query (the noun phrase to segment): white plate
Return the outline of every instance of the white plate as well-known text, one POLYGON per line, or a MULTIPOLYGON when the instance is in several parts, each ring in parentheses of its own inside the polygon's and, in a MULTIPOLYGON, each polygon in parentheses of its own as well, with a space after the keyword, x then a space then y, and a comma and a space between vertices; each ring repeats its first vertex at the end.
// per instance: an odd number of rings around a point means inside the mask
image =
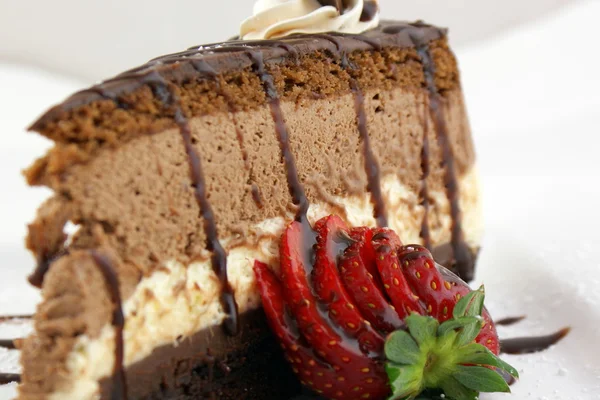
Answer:
MULTIPOLYGON (((600 186, 600 57, 594 50, 591 38, 597 38, 596 19, 600 12, 600 1, 580 2, 560 15, 459 53, 468 105, 479 156, 479 165, 482 176, 487 234, 479 262, 478 282, 485 282, 488 295, 488 307, 495 317, 527 315, 527 319, 516 326, 499 328, 502 338, 550 333, 564 326, 571 326, 574 331, 563 341, 544 353, 506 358, 521 371, 521 380, 513 388, 513 396, 503 395, 482 396, 486 399, 524 399, 551 400, 600 399, 600 334, 600 234, 600 186)), ((31 311, 39 296, 23 282, 33 263, 20 244, 25 222, 33 215, 34 205, 31 199, 43 196, 38 192, 28 192, 16 177, 15 161, 20 168, 39 153, 40 143, 33 155, 29 145, 18 146, 12 140, 0 146, 0 167, 12 195, 0 200, 8 202, 1 210, 0 246, 4 269, 0 284, 0 313, 31 311)), ((18 129, 34 118, 29 113, 42 108, 72 89, 73 83, 63 81, 35 99, 23 98, 17 107, 24 115, 6 117, 14 124, 2 127, 3 139, 9 134, 19 135, 18 129)), ((0 350, 0 371, 16 370, 16 355, 0 350)), ((8 398, 15 389, 4 387, 0 389, 0 399, 8 398)), ((3 326, 0 337, 23 332, 10 332, 3 326)), ((23 79, 23 85, 41 77, 23 79)))

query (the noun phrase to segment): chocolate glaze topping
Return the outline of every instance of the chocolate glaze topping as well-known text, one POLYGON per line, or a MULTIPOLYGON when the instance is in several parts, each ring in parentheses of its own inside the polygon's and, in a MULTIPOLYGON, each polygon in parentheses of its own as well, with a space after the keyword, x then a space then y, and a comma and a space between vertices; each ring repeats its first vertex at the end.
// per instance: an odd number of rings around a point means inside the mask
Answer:
MULTIPOLYGON (((85 104, 107 98, 101 94, 106 91, 111 92, 117 104, 120 95, 134 90, 144 84, 144 77, 149 74, 159 73, 166 81, 179 83, 191 80, 213 77, 217 74, 251 67, 253 62, 247 55, 247 51, 256 51, 262 54, 263 61, 267 64, 283 62, 290 55, 295 57, 317 51, 335 51, 330 40, 312 35, 296 35, 276 40, 244 41, 237 40, 194 47, 182 52, 158 57, 141 66, 126 72, 86 90, 76 93, 60 105, 53 108, 32 125, 32 130, 41 130, 45 124, 54 120, 65 112, 85 104)), ((331 34, 346 53, 388 46, 406 48, 415 47, 408 32, 420 32, 424 42, 440 39, 446 35, 446 30, 425 24, 391 21, 382 21, 379 27, 358 35, 331 34)))
POLYGON ((459 188, 453 152, 449 138, 446 121, 443 112, 443 101, 437 89, 435 82, 435 65, 430 53, 428 42, 420 31, 414 29, 409 34, 414 43, 422 63, 429 96, 429 111, 434 123, 437 138, 443 153, 443 161, 446 168, 446 188, 450 205, 452 221, 452 234, 451 241, 455 262, 455 266, 448 266, 464 280, 471 281, 474 276, 474 258, 468 246, 464 240, 464 233, 462 227, 462 217, 459 202, 459 188))

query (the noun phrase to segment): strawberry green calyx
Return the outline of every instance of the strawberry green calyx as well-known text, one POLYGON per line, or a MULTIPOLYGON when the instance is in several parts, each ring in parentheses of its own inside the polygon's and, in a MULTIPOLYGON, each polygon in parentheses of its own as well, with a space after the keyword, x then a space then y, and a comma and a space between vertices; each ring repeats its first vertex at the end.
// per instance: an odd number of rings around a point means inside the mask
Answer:
POLYGON ((453 318, 440 324, 435 318, 414 313, 405 319, 407 330, 398 330, 388 336, 385 343, 386 369, 392 391, 389 399, 408 400, 417 399, 420 394, 427 390, 442 390, 446 399, 461 400, 475 400, 480 392, 510 392, 510 388, 498 370, 502 370, 518 379, 518 373, 513 367, 500 359, 487 348, 475 341, 483 326, 482 316, 485 294, 483 286, 458 300, 453 312, 453 318))

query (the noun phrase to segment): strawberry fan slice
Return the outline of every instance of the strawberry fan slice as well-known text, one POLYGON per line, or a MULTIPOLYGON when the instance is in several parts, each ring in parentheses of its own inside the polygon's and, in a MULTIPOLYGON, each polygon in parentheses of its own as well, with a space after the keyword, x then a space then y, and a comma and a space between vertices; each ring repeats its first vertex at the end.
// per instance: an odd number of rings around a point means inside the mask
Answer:
POLYGON ((292 222, 283 233, 280 248, 280 277, 263 263, 255 262, 254 269, 267 318, 297 376, 304 385, 328 399, 412 399, 429 389, 445 393, 447 399, 464 400, 476 399, 480 392, 510 391, 500 372, 517 377, 515 369, 497 358, 499 343, 493 321, 483 306, 484 290, 473 291, 462 281, 435 263, 429 251, 420 246, 403 246, 395 233, 389 229, 360 227, 350 229, 339 217, 329 216, 318 221, 313 229, 306 223, 292 222))

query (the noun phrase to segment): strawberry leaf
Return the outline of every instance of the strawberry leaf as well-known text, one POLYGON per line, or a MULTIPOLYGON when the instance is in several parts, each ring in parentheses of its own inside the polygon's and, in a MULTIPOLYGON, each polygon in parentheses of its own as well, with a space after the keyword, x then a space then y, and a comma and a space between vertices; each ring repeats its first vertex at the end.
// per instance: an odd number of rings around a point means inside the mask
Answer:
POLYGON ((474 400, 478 399, 478 392, 470 389, 466 387, 454 378, 450 377, 442 382, 441 386, 444 392, 446 399, 459 400, 474 400))
POLYGON ((412 398, 422 391, 421 385, 422 379, 422 369, 415 366, 408 366, 391 363, 386 363, 386 369, 392 390, 393 395, 389 397, 389 400, 412 398))
POLYGON ((519 377, 518 371, 513 367, 495 355, 487 348, 481 344, 473 343, 461 349, 457 355, 457 363, 462 364, 471 364, 495 367, 505 371, 515 378, 519 377))
POLYGON ((473 343, 479 334, 482 328, 482 321, 478 319, 476 323, 465 326, 459 333, 456 340, 456 346, 459 347, 465 346, 471 343, 473 343))
POLYGON ((451 331, 459 330, 467 328, 471 325, 475 325, 480 322, 478 318, 474 317, 462 317, 458 318, 455 318, 447 321, 440 325, 437 331, 438 336, 443 336, 447 333, 451 331))
POLYGON ((407 325, 411 335, 420 347, 426 342, 434 341, 436 337, 436 332, 438 329, 439 323, 434 317, 423 316, 413 313, 404 320, 407 325))
POLYGON ((402 330, 398 330, 390 334, 386 340, 384 348, 385 354, 388 359, 396 363, 410 365, 418 363, 421 358, 421 352, 418 345, 408 332, 402 330))
POLYGON ((483 284, 478 290, 472 291, 468 294, 460 299, 455 306, 453 313, 453 318, 458 318, 466 316, 481 316, 483 309, 483 305, 485 298, 485 292, 483 284))
POLYGON ((508 385, 501 375, 494 371, 485 367, 477 366, 468 366, 458 365, 452 376, 459 382, 467 388, 480 392, 510 392, 510 389, 508 385))

